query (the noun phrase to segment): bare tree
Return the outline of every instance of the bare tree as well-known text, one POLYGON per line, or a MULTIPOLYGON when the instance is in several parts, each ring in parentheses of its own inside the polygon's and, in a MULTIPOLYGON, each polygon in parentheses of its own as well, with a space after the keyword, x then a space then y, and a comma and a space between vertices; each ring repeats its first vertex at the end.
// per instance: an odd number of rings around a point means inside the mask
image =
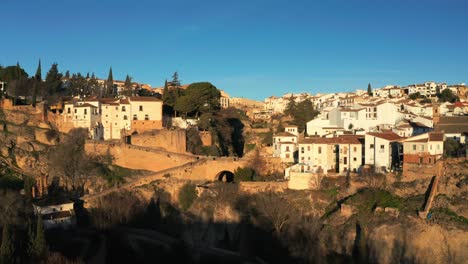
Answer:
POLYGON ((254 169, 257 175, 261 175, 265 173, 266 167, 266 163, 264 158, 262 157, 258 148, 256 148, 253 156, 248 165, 250 168, 254 169))
POLYGON ((260 193, 255 196, 256 209, 257 209, 259 214, 264 217, 264 221, 265 220, 271 224, 275 234, 279 236, 285 227, 291 220, 296 214, 295 208, 287 199, 283 197, 278 193, 271 191, 266 192, 260 193))
POLYGON ((54 149, 51 152, 49 156, 49 173, 51 176, 58 177, 63 180, 67 188, 71 187, 72 190, 78 192, 78 194, 82 194, 84 186, 94 167, 93 161, 96 159, 85 152, 85 140, 88 133, 87 129, 72 129, 64 141, 54 149))

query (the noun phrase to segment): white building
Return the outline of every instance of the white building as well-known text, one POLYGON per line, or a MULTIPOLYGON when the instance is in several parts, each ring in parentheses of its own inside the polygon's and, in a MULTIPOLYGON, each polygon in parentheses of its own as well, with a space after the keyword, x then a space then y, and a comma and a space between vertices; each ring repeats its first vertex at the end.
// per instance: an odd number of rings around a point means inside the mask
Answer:
POLYGON ((326 132, 329 131, 360 129, 367 131, 379 130, 382 126, 392 126, 404 119, 404 114, 401 113, 397 105, 387 102, 378 102, 376 103, 360 103, 353 107, 345 107, 335 108, 330 111, 327 118, 322 117, 312 120, 307 123, 307 134, 311 136, 316 135, 323 136, 327 134, 326 132))
POLYGON ((402 155, 402 149, 401 144, 397 141, 403 139, 402 137, 393 132, 370 132, 365 135, 365 164, 374 166, 376 172, 387 172, 394 168, 398 167, 402 165, 402 156, 400 156, 400 152, 402 155))
POLYGON ((128 97, 124 98, 112 98, 90 99, 83 101, 72 101, 64 103, 64 111, 62 114, 64 118, 64 122, 76 128, 79 127, 88 128, 89 132, 90 138, 107 140, 112 139, 120 139, 131 134, 162 128, 162 101, 153 97, 128 97))
POLYGON ((283 162, 287 163, 288 162, 295 162, 297 153, 297 143, 298 137, 294 134, 292 134, 288 132, 282 132, 275 135, 274 134, 273 141, 273 156, 276 157, 280 157, 282 161, 283 162))
POLYGON ((74 204, 71 200, 57 199, 46 199, 33 204, 34 213, 41 218, 45 229, 58 228, 62 228, 66 229, 76 227, 76 218, 74 210, 74 204))

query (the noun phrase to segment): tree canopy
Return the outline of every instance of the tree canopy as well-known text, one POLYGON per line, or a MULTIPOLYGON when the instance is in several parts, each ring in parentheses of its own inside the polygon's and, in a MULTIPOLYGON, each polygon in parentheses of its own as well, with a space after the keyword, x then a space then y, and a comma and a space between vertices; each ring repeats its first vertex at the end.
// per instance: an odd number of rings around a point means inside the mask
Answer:
POLYGON ((438 95, 439 101, 440 102, 448 102, 453 103, 459 101, 458 95, 457 97, 450 89, 445 89, 438 95))
POLYGON ((200 114, 207 113, 212 113, 220 109, 219 97, 220 99, 220 92, 215 86, 208 82, 200 82, 198 83, 193 83, 185 90, 184 95, 177 98, 174 108, 177 112, 185 113, 185 115, 194 114, 197 118, 200 114))
POLYGON ((290 115, 293 119, 291 123, 294 125, 298 126, 299 133, 305 130, 306 124, 309 121, 315 118, 319 113, 319 111, 315 110, 313 104, 309 98, 298 103, 292 98, 291 99, 285 111, 285 115, 290 115))

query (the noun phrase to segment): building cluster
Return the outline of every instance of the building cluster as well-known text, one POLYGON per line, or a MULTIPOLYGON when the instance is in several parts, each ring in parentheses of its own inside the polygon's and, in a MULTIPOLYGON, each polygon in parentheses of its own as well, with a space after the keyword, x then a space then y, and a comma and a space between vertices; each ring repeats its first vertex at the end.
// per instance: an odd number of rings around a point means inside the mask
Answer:
MULTIPOLYGON (((320 111, 319 116, 307 122, 304 133, 299 133, 299 128, 294 126, 285 126, 285 131, 275 134, 273 138, 273 156, 280 158, 282 162, 291 164, 285 172, 286 177, 293 181, 296 176, 303 182, 306 174, 310 176, 309 182, 317 182, 317 175, 344 175, 351 173, 400 171, 405 175, 417 177, 418 172, 424 173, 424 167, 429 172, 444 153, 444 141, 449 138, 465 144, 468 131, 468 102, 442 103, 424 103, 409 99, 407 95, 418 92, 428 97, 432 97, 441 90, 450 89, 456 94, 460 94, 460 88, 465 89, 464 85, 453 86, 428 82, 421 85, 411 85, 404 88, 389 86, 379 89, 375 89, 372 97, 363 91, 346 94, 320 95, 308 98, 304 93, 299 96, 287 95, 294 100, 310 99, 320 111)), ((283 110, 287 106, 281 104, 290 100, 285 97, 281 99, 270 97, 265 100, 265 108, 272 112, 283 110)))
POLYGON ((74 128, 84 128, 88 129, 90 138, 100 140, 121 139, 125 136, 150 130, 162 128, 162 108, 163 104, 161 100, 154 97, 124 97, 120 98, 91 98, 83 100, 74 99, 63 103, 62 116, 63 114, 63 125, 65 131, 74 128))

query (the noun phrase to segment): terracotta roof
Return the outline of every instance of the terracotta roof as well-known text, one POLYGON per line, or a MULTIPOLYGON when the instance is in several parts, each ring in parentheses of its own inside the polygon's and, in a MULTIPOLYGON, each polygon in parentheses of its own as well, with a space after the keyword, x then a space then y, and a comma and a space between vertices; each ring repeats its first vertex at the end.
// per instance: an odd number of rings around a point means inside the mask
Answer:
POLYGON ((75 108, 84 107, 88 107, 97 108, 97 107, 93 105, 88 103, 84 103, 84 104, 74 106, 75 108))
POLYGON ((432 132, 428 134, 429 138, 429 141, 443 141, 444 139, 444 133, 432 132))
POLYGON ((446 116, 444 117, 440 117, 438 125, 439 124, 463 125, 467 125, 468 123, 468 116, 454 116, 450 117, 446 116))
POLYGON ((133 96, 135 97, 129 97, 127 98, 131 101, 150 102, 160 102, 161 100, 157 98, 153 97, 133 96))
POLYGON ((436 132, 455 133, 459 133, 468 132, 468 116, 461 116, 459 117, 440 117, 440 119, 439 123, 434 125, 434 129, 436 132))
POLYGON ((120 104, 130 104, 129 100, 126 98, 122 99, 120 99, 120 104))
POLYGON ((274 137, 295 137, 297 136, 293 134, 288 132, 281 132, 276 134, 275 133, 274 137))
POLYGON ((399 140, 403 138, 393 132, 383 132, 385 133, 379 132, 370 132, 366 134, 380 138, 391 141, 399 140))
POLYGON ((352 135, 354 136, 344 136, 328 138, 322 138, 324 137, 318 138, 306 138, 300 141, 299 144, 362 144, 359 140, 360 137, 356 136, 352 135))

